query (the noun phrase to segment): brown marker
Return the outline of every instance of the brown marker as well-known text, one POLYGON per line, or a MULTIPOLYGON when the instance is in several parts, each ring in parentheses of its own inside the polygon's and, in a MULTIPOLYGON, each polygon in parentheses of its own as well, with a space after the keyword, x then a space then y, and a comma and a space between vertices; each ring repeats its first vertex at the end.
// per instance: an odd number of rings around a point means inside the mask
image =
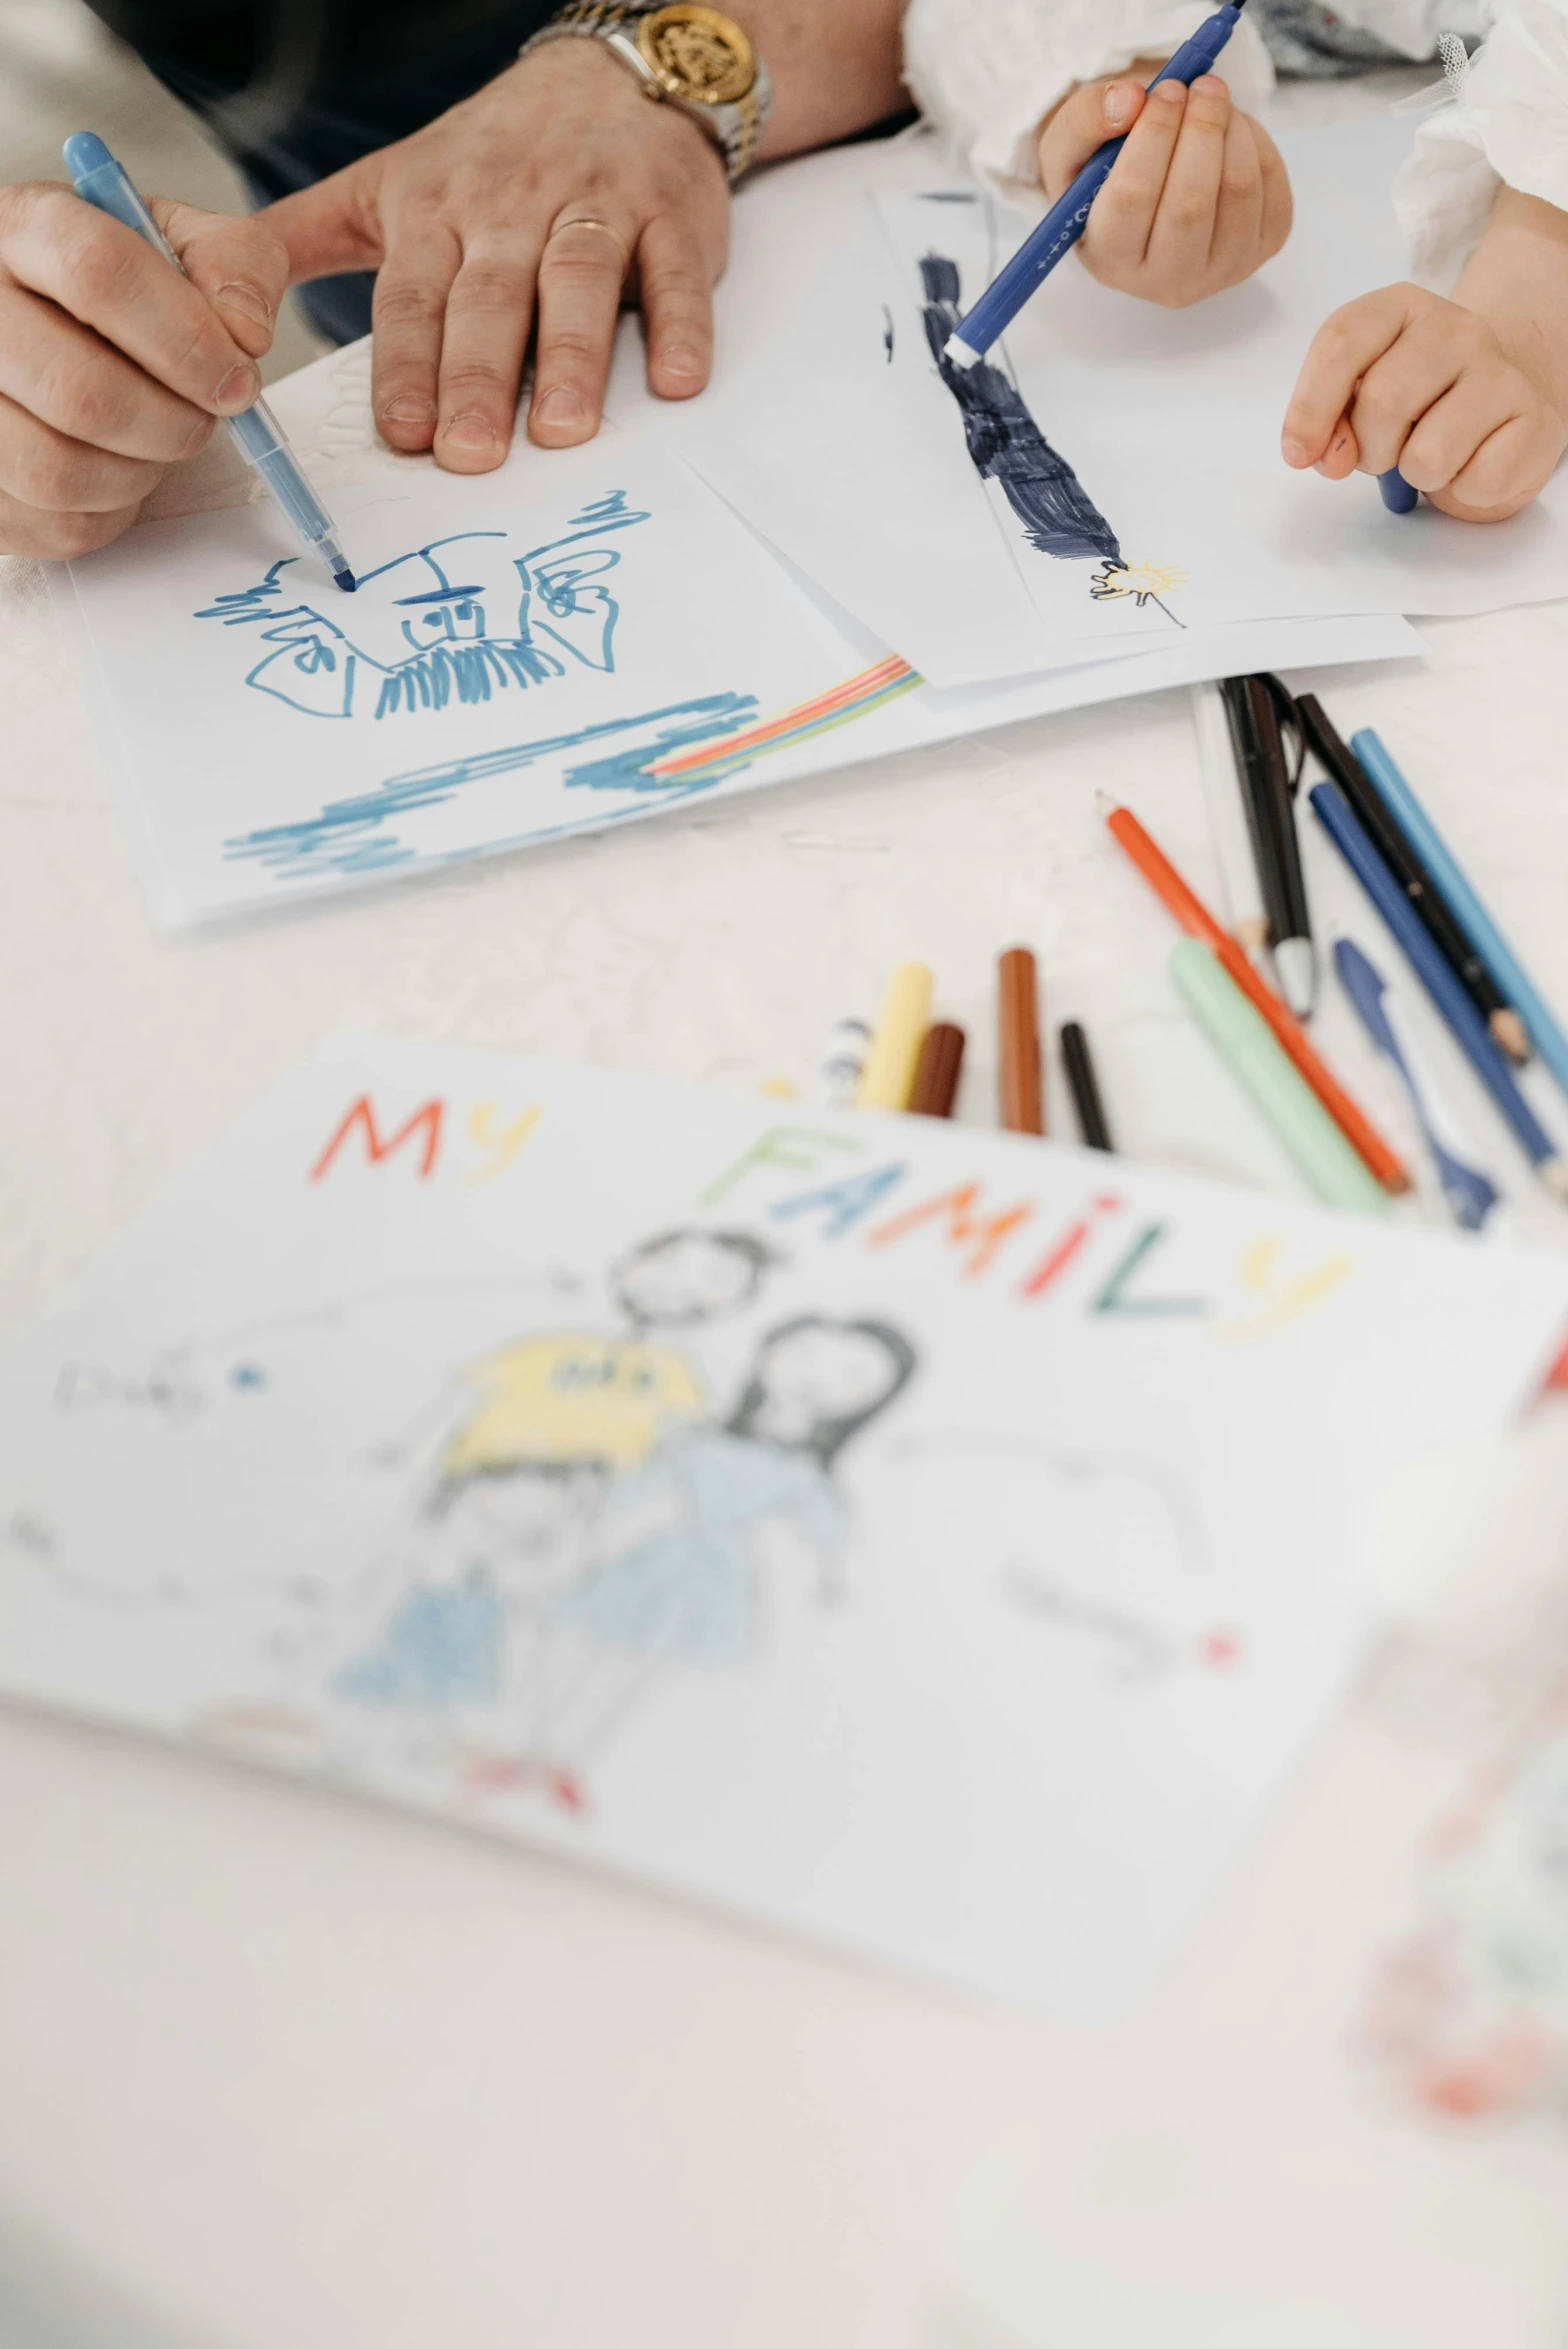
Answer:
POLYGON ((1000 1123, 1008 1131, 1038 1135, 1045 1134, 1042 1086, 1037 970, 1034 954, 1025 948, 1013 948, 999 958, 1000 1123))
POLYGON ((964 1030, 950 1023, 937 1023, 928 1029, 922 1044, 909 1105, 910 1112, 945 1119, 953 1114, 966 1042, 964 1030))

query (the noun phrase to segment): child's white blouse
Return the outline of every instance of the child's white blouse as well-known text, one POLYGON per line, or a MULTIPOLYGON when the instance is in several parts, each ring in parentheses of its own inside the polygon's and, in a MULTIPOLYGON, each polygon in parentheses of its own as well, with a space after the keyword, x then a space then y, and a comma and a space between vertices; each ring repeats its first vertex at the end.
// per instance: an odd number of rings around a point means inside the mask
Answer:
MULTIPOLYGON (((1439 34, 1451 30, 1471 39, 1491 25, 1456 101, 1444 104, 1423 121, 1395 188, 1395 207, 1411 248, 1412 273, 1422 282, 1448 291, 1483 233, 1497 188, 1503 182, 1568 210, 1568 0, 1334 0, 1334 19, 1414 61, 1436 57, 1439 34)), ((1124 71, 1135 59, 1168 55, 1211 11, 1213 0, 910 0, 904 32, 906 79, 921 111, 953 137, 979 171, 998 180, 1037 183, 1037 131, 1042 118, 1077 84, 1124 71)), ((1274 74, 1255 16, 1248 11, 1219 65, 1239 105, 1254 114, 1265 110, 1274 74)))

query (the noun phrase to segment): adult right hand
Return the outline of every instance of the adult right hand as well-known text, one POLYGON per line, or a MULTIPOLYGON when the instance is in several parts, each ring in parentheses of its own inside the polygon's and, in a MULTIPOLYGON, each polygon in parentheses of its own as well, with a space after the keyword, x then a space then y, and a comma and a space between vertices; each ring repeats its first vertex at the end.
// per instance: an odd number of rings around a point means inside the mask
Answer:
POLYGON ((256 361, 269 348, 289 265, 282 242, 265 226, 154 198, 149 207, 189 275, 183 277, 133 231, 85 203, 60 183, 0 187, 0 552, 67 560, 108 544, 129 526, 168 466, 200 449, 222 418, 252 405, 261 387, 256 361))

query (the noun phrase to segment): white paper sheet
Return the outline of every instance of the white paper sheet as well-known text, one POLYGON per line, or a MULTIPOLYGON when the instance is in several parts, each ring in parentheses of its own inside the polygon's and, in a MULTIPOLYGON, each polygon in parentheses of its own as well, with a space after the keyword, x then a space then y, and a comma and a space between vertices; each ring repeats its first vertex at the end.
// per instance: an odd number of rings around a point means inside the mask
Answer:
POLYGON ((151 1214, 53 1319, 0 1363, 0 1685, 18 1698, 114 1719, 427 1809, 932 1976, 1072 2014, 1107 2011, 1142 1985, 1235 1854, 1352 1664, 1371 1607, 1364 1552, 1381 1479, 1500 1421, 1537 1379, 1568 1315, 1568 1262, 1342 1220, 1044 1145, 902 1119, 794 1113, 685 1088, 432 1046, 347 1041, 303 1069, 151 1214))
POLYGON ((361 581, 355 596, 340 596, 318 564, 297 554, 270 504, 151 525, 72 570, 121 756, 157 847, 150 887, 160 917, 175 921, 580 827, 638 808, 642 762, 723 734, 820 692, 862 664, 861 649, 833 625, 680 461, 610 429, 588 446, 531 466, 522 450, 500 474, 474 480, 423 472, 346 493, 336 515, 361 581))
POLYGON ((700 795, 770 783, 1057 709, 1250 666, 1393 657, 1419 649, 1403 623, 1322 623, 1269 636, 1183 631, 1154 655, 1050 672, 979 695, 909 690, 814 735, 789 728, 721 769, 661 774, 653 765, 816 703, 887 660, 885 648, 827 602, 654 437, 609 428, 589 447, 546 457, 521 446, 502 473, 479 480, 379 465, 333 500, 363 583, 345 598, 287 544, 277 512, 263 503, 147 525, 71 571, 95 710, 155 915, 175 926, 642 818, 700 795))
POLYGON ((992 354, 1052 454, 1068 466, 1117 553, 1061 556, 1031 547, 995 481, 982 481, 970 460, 958 407, 936 373, 925 334, 922 260, 951 262, 965 308, 1031 223, 969 192, 931 144, 925 193, 910 189, 920 150, 904 149, 892 186, 867 185, 887 239, 882 252, 852 220, 795 326, 745 373, 730 376, 707 413, 674 417, 666 428, 707 477, 826 590, 942 686, 972 684, 1069 657, 1120 629, 1345 612, 1464 613, 1568 593, 1568 477, 1560 473, 1533 507, 1503 526, 1466 526, 1424 505, 1408 518, 1388 515, 1369 479, 1334 485, 1284 467, 1277 440, 1290 391, 1314 330, 1341 302, 1405 274, 1388 189, 1411 132, 1407 121, 1371 121, 1291 137, 1284 144, 1296 196, 1296 225, 1285 251, 1251 282, 1180 313, 1106 291, 1073 260, 1060 267, 992 354), (841 481, 855 480, 855 529, 846 529, 841 481))

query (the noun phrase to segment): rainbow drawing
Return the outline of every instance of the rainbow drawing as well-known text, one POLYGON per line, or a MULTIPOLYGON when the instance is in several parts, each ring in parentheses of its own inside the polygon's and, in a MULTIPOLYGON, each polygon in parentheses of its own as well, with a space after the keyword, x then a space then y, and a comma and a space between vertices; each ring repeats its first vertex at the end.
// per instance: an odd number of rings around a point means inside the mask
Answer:
POLYGON ((684 782, 713 783, 747 765, 758 756, 803 742, 880 708, 925 681, 901 656, 890 657, 819 695, 753 727, 686 752, 650 763, 647 774, 684 782))

